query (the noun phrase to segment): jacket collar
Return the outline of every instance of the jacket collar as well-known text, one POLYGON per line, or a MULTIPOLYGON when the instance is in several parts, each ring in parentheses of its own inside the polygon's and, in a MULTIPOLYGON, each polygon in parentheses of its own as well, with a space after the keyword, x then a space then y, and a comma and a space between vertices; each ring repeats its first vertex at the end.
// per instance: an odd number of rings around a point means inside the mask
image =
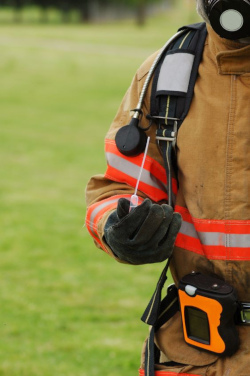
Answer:
POLYGON ((245 45, 242 43, 237 42, 221 38, 215 32, 210 25, 207 25, 208 33, 208 41, 210 49, 212 53, 215 58, 219 73, 225 75, 229 74, 240 75, 247 73, 250 73, 250 44, 245 45))

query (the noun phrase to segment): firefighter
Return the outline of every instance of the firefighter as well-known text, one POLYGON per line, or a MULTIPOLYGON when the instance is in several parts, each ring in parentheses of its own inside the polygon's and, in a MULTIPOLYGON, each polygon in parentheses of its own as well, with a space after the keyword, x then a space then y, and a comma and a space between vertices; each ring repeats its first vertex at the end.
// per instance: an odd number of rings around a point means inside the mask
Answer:
MULTIPOLYGON (((250 2, 246 0, 197 0, 197 10, 206 23, 207 34, 190 109, 178 133, 176 148, 178 173, 173 179, 174 209, 169 205, 166 187, 166 174, 163 158, 156 143, 154 125, 148 128, 149 122, 145 114, 149 114, 152 82, 147 91, 142 107, 140 122, 150 140, 149 149, 138 191, 139 205, 130 211, 130 198, 134 191, 142 155, 132 156, 124 155, 118 150, 115 140, 118 131, 131 120, 131 110, 136 108, 145 80, 157 53, 147 59, 138 70, 125 96, 105 139, 107 169, 104 175, 93 176, 89 182, 86 191, 87 210, 86 225, 97 246, 119 262, 133 264, 140 264, 160 262, 171 257, 170 270, 177 287, 182 278, 194 271, 209 277, 215 276, 234 288, 237 293, 237 301, 246 303, 241 311, 241 323, 236 327, 239 338, 239 349, 228 357, 187 344, 184 338, 181 312, 176 312, 156 333, 155 342, 161 354, 159 364, 154 366, 165 376, 178 374, 208 376, 248 376, 250 367, 250 267, 250 149, 250 2)), ((145 364, 142 357, 140 375, 144 375, 145 364)))

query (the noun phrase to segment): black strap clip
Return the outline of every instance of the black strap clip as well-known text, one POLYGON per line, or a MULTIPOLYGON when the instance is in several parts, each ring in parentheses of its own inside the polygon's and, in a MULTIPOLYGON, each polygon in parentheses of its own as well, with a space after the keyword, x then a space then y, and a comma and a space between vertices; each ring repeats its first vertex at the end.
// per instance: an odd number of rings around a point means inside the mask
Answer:
POLYGON ((173 149, 176 145, 177 135, 178 129, 178 125, 177 120, 179 119, 174 119, 173 118, 174 122, 173 126, 167 125, 167 124, 163 127, 165 128, 158 128, 156 132, 156 139, 160 145, 160 141, 171 142, 173 149))

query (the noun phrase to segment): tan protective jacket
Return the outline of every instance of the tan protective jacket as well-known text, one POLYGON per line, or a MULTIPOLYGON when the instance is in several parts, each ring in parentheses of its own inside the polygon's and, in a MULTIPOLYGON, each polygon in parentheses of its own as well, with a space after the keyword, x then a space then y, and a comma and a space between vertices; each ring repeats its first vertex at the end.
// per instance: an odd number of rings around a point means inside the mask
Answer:
MULTIPOLYGON (((185 275, 194 270, 204 273, 217 275, 236 288, 240 301, 250 302, 250 148, 250 46, 222 39, 208 26, 208 33, 191 108, 178 133, 177 144, 177 153, 179 190, 175 186, 176 198, 176 210, 182 214, 183 223, 177 239, 171 264, 171 271, 176 284, 185 275)), ((107 217, 116 206, 119 197, 128 197, 133 193, 142 156, 127 158, 120 154, 115 146, 114 139, 118 129, 129 123, 131 116, 130 110, 135 108, 146 76, 156 55, 155 53, 138 70, 106 137, 105 144, 107 167, 105 175, 94 176, 89 182, 86 193, 88 207, 86 220, 86 224, 98 247, 115 257, 103 239, 103 230, 107 217)), ((214 376, 248 376, 250 367, 250 327, 245 326, 239 327, 241 345, 239 351, 231 358, 220 359, 215 355, 189 347, 183 340, 180 316, 178 312, 173 318, 160 329, 157 335, 157 344, 167 358, 183 365, 165 369, 173 372, 214 376)), ((142 199, 147 197, 156 202, 166 202, 166 175, 163 165, 163 160, 155 141, 155 126, 146 133, 151 137, 150 145, 139 190, 139 194, 142 199)), ((150 88, 143 105, 143 113, 147 115, 150 111, 150 88)), ((147 128, 148 123, 144 116, 141 124, 147 128)))

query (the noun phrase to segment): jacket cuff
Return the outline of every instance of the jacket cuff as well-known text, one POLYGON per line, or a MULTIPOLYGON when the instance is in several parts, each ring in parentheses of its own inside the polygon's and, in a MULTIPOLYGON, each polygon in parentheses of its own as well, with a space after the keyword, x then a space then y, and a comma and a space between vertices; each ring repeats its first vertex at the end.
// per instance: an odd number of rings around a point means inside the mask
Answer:
POLYGON ((125 263, 119 259, 113 252, 105 240, 104 231, 105 225, 107 220, 109 216, 117 207, 118 200, 121 198, 125 198, 129 199, 132 195, 116 195, 90 205, 87 211, 86 219, 85 221, 87 230, 93 238, 97 247, 101 249, 119 262, 125 263))

